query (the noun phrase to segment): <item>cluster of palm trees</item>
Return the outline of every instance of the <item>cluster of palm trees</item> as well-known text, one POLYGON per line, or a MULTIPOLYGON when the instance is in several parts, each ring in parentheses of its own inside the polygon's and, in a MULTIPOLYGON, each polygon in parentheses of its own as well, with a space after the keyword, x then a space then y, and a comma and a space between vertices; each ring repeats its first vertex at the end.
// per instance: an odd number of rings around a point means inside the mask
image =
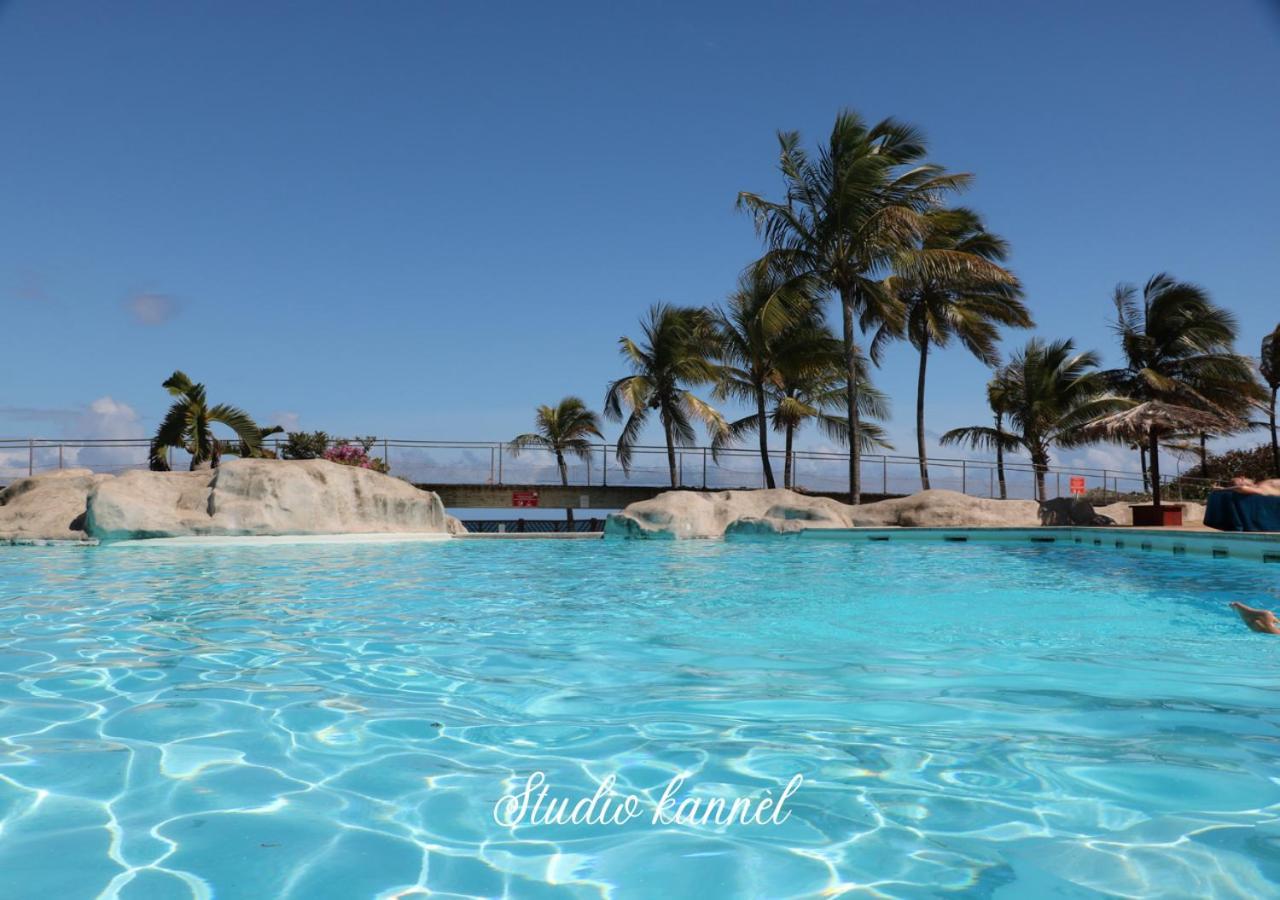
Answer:
MULTIPOLYGON (((1235 353, 1236 321, 1196 286, 1157 274, 1140 293, 1128 285, 1117 287, 1115 328, 1124 354, 1123 367, 1101 371, 1096 353, 1077 351, 1072 341, 1033 339, 1003 363, 998 350, 1001 328, 1033 328, 1017 277, 1005 267, 1008 245, 972 210, 945 202, 972 179, 927 161, 926 144, 917 129, 889 118, 872 126, 850 110, 839 114, 827 142, 810 154, 795 131, 778 134, 784 193, 780 201, 743 191, 737 205, 753 216, 765 253, 745 268, 735 291, 716 309, 653 305, 643 322, 640 339, 621 338, 620 351, 632 372, 608 385, 603 413, 622 424, 616 458, 627 469, 639 434, 653 415, 663 428, 672 487, 679 484, 675 448, 692 444, 699 424, 709 433, 715 451, 754 434, 767 487, 777 486, 769 452, 769 431, 785 435, 783 486, 792 487, 794 435, 810 420, 831 439, 849 447, 850 500, 861 502, 860 454, 887 444, 881 422, 887 415, 887 400, 871 383, 870 372, 893 342, 904 339, 918 354, 916 425, 921 486, 930 487, 924 424, 926 379, 930 352, 957 342, 995 371, 986 389, 993 424, 953 429, 942 442, 995 450, 1002 498, 1007 496, 1003 454, 1020 450, 1031 458, 1041 499, 1052 448, 1106 439, 1138 446, 1149 461, 1158 506, 1160 442, 1195 434, 1202 440, 1244 429, 1250 408, 1264 407, 1267 394, 1248 359, 1235 353), (695 392, 705 386, 715 401, 738 400, 751 412, 733 422, 695 392), (843 332, 837 337, 826 324, 824 300, 838 299, 843 332)), ((600 435, 600 420, 576 397, 539 409, 539 433, 519 436, 517 446, 541 445, 555 452, 565 482, 564 452, 586 454, 586 438, 600 435)), ((1269 388, 1273 455, 1280 471, 1274 424, 1280 370, 1279 325, 1264 344, 1261 374, 1269 388)))

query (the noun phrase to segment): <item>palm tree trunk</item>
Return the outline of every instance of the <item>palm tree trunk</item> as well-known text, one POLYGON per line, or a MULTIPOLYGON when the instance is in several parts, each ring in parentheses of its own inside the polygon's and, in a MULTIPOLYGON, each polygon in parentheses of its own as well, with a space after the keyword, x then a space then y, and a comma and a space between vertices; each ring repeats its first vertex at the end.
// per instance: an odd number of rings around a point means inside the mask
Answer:
POLYGON ((1199 450, 1201 477, 1208 478, 1207 453, 1207 435, 1202 431, 1199 436, 1199 441, 1200 445, 1199 450))
POLYGON ((843 318, 843 340, 847 369, 846 390, 849 451, 849 468, 850 502, 855 505, 860 504, 861 498, 860 460, 861 453, 860 440, 860 425, 857 401, 858 397, 858 383, 856 350, 854 339, 853 298, 849 292, 840 290, 843 318))
MULTIPOLYGON (((561 450, 556 449, 556 458, 561 478, 562 486, 567 488, 569 483, 568 479, 567 466, 561 450)), ((574 522, 573 508, 569 506, 565 508, 567 524, 567 531, 573 532, 574 522)))
POLYGON ((926 373, 929 343, 928 325, 924 325, 922 334, 919 366, 916 405, 916 421, 918 456, 922 490, 930 490, 930 485, 927 461, 924 425, 924 408, 926 373))
POLYGON ((1150 486, 1148 476, 1148 470, 1145 444, 1140 443, 1139 447, 1140 457, 1140 468, 1142 480, 1142 489, 1144 493, 1150 491, 1150 486))
POLYGON ((1161 505, 1161 490, 1159 468, 1159 455, 1158 436, 1156 431, 1153 427, 1149 433, 1149 450, 1151 465, 1151 486, 1153 498, 1153 506, 1158 509, 1161 505))
POLYGON ((784 480, 784 486, 788 489, 794 489, 793 465, 793 447, 794 425, 787 424, 785 432, 784 480))
POLYGON ((1036 499, 1041 502, 1047 501, 1045 482, 1049 460, 1047 453, 1040 451, 1032 454, 1032 461, 1036 479, 1036 491, 1037 495, 1036 499))
POLYGON ((662 416, 668 459, 671 488, 679 488, 678 480, 676 459, 673 436, 669 420, 664 410, 662 416))
POLYGON ((1269 412, 1269 425, 1270 429, 1273 464, 1273 476, 1280 479, 1280 443, 1277 438, 1277 394, 1280 393, 1280 388, 1273 388, 1272 391, 1269 412))
MULTIPOLYGON (((1004 466, 1003 445, 998 439, 996 445, 996 454, 997 474, 999 485, 1000 500, 1007 500, 1007 486, 1004 466)), ((997 413, 995 417, 996 430, 998 434, 1003 432, 1002 413, 997 413)))
POLYGON ((759 435, 759 445, 765 482, 768 489, 776 488, 776 484, 769 457, 767 434, 767 419, 765 395, 762 387, 756 386, 757 413, 758 419, 757 428, 759 435))

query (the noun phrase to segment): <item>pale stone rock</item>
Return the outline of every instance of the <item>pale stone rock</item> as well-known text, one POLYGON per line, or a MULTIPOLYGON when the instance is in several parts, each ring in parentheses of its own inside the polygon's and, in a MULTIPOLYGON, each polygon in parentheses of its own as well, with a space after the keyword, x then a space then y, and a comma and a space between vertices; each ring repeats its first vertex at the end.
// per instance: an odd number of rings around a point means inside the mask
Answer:
POLYGON ((86 536, 84 525, 86 498, 95 485, 112 477, 106 474, 95 474, 89 469, 67 469, 20 479, 13 482, 0 492, 0 541, 84 540, 86 536))
POLYGON ((163 537, 182 535, 223 533, 210 530, 210 483, 214 473, 210 469, 186 472, 129 471, 98 483, 86 497, 86 530, 90 536, 103 540, 163 537))
POLYGON ((441 501, 436 494, 422 491, 407 482, 366 469, 341 465, 323 460, 288 461, 264 459, 238 459, 225 462, 215 470, 184 473, 132 472, 98 486, 88 497, 88 533, 105 540, 196 535, 288 535, 362 533, 447 533, 448 525, 441 501))
POLYGON ((1040 525, 1038 502, 1013 500, 1003 501, 972 497, 953 491, 935 490, 853 507, 825 497, 813 497, 782 489, 766 490, 713 492, 672 491, 628 506, 624 511, 611 515, 606 524, 606 534, 636 538, 714 538, 729 534, 783 534, 805 529, 866 527, 1033 527, 1040 525))
POLYGON ((82 469, 56 472, 19 480, 0 493, 0 540, 82 540, 87 537, 105 540, 177 536, 296 535, 361 533, 460 533, 462 524, 445 513, 439 497, 396 478, 323 460, 295 461, 245 459, 229 460, 217 469, 188 472, 130 471, 115 477, 82 469))

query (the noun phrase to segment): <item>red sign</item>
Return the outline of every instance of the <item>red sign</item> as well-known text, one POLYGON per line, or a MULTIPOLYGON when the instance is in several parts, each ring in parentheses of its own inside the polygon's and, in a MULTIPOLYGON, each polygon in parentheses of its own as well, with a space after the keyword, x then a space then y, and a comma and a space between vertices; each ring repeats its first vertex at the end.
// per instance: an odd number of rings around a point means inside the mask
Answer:
POLYGON ((539 507, 539 495, 537 491, 512 491, 512 507, 539 507))
POLYGON ((1072 476, 1070 479, 1070 493, 1076 495, 1085 494, 1085 478, 1081 476, 1072 476))

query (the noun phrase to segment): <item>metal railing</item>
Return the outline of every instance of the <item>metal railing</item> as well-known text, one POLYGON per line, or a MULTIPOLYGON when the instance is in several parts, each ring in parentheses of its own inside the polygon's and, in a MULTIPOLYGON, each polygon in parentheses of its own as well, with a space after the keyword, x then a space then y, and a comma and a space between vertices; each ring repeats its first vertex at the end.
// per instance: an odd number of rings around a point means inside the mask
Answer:
MULTIPOLYGON (((385 460, 392 475, 417 483, 557 485, 561 478, 552 453, 538 449, 513 450, 509 442, 408 440, 379 438, 368 452, 385 460)), ((0 439, 0 484, 37 473, 79 466, 110 473, 148 468, 150 439, 20 439, 0 439)), ((616 444, 593 444, 586 459, 566 458, 571 486, 669 486, 670 480, 666 446, 633 446, 631 464, 625 472, 616 460, 616 444)), ((763 468, 758 450, 742 447, 713 451, 708 446, 676 449, 676 473, 679 486, 698 488, 754 488, 763 486, 763 468)), ((1045 497, 1068 496, 1072 478, 1082 478, 1091 498, 1147 494, 1141 472, 1073 466, 1050 466, 1045 473, 1045 497)), ((996 466, 992 459, 939 457, 928 460, 931 486, 984 497, 1000 496, 996 466)), ((835 450, 798 450, 793 453, 793 483, 797 490, 835 492, 848 490, 848 453, 835 450)), ((860 466, 864 492, 903 495, 921 489, 917 457, 885 454, 863 454, 860 466)), ((1005 460, 1006 491, 1009 498, 1035 498, 1035 469, 1028 461, 1014 458, 1005 460)), ((1169 500, 1179 500, 1188 486, 1198 496, 1211 482, 1187 479, 1177 471, 1161 477, 1170 489, 1169 500)), ((769 454, 777 485, 783 484, 784 454, 780 451, 769 454)), ((174 450, 170 464, 177 469, 187 468, 189 456, 174 450)), ((286 442, 272 439, 264 445, 278 455, 286 442)))

